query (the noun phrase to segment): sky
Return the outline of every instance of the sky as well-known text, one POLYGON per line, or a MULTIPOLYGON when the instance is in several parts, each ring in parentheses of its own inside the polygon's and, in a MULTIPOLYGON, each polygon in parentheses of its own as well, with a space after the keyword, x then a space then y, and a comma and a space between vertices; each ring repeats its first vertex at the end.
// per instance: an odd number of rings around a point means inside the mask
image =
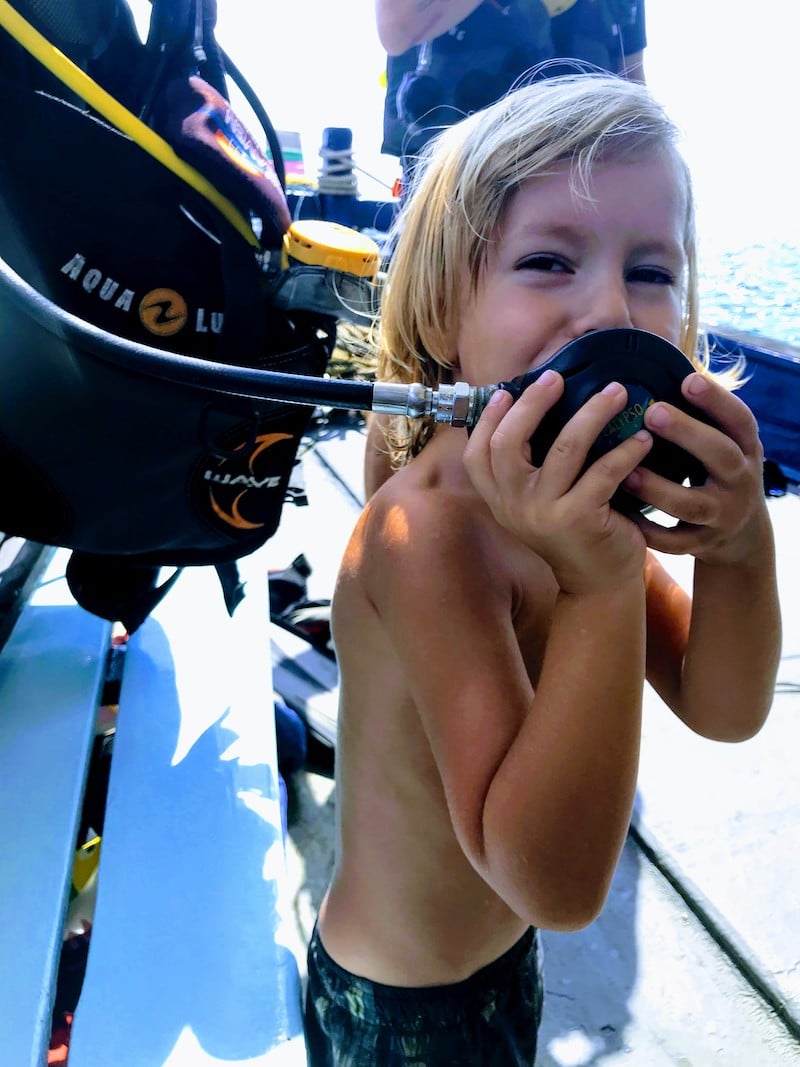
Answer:
MULTIPOLYGON (((694 174, 700 220, 709 236, 733 248, 751 241, 800 240, 800 213, 797 209, 796 168, 797 42, 800 38, 800 6, 788 0, 759 0, 758 6, 724 0, 646 0, 648 44, 644 60, 648 83, 684 134, 684 150, 694 174)), ((385 57, 375 30, 373 0, 290 0, 279 5, 249 0, 218 0, 217 38, 253 87, 276 128, 300 132, 308 174, 315 178, 320 163, 318 153, 325 126, 348 126, 352 129, 356 165, 384 183, 380 186, 362 174, 359 183, 362 195, 379 196, 387 191, 399 170, 396 159, 380 154, 385 57)), ((148 0, 130 0, 137 17, 146 18, 148 0)), ((250 126, 246 112, 239 115, 250 126)))

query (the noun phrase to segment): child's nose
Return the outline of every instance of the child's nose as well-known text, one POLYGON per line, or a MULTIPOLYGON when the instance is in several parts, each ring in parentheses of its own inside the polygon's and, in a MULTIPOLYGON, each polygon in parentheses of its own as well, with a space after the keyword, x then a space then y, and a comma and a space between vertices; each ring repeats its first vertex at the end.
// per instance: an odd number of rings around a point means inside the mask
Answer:
POLYGON ((605 279, 594 286, 587 296, 586 301, 578 312, 575 331, 576 337, 596 330, 618 328, 630 328, 632 324, 624 280, 605 279))

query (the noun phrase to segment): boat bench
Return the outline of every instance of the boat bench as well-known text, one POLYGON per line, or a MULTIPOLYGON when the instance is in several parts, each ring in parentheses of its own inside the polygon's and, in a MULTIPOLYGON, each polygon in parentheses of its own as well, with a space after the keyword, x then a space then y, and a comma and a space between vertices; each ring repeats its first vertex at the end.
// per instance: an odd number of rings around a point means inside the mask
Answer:
MULTIPOLYGON (((213 1064, 306 1065, 299 972, 285 933, 287 906, 269 648, 267 568, 264 550, 241 562, 246 596, 230 619, 213 568, 186 568, 160 605, 128 642, 121 684, 87 968, 71 1034, 68 1067, 202 1067, 213 1064)), ((63 578, 67 553, 54 552, 0 652, 0 914, 0 1065, 39 1067, 47 1060, 54 990, 86 777, 109 650, 110 625, 77 607, 63 578)))

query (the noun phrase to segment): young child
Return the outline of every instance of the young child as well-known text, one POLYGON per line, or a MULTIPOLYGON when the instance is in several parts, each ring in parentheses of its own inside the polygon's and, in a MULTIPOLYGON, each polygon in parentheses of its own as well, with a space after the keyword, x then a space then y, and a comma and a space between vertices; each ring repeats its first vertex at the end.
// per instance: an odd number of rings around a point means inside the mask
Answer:
POLYGON ((650 406, 643 429, 581 473, 591 443, 627 402, 624 387, 612 383, 574 415, 538 470, 530 462, 529 438, 564 387, 559 374, 545 375, 514 404, 503 390, 494 396, 468 441, 464 429, 399 421, 389 440, 400 466, 370 498, 346 551, 335 592, 332 626, 342 678, 337 759, 338 857, 309 949, 306 1031, 311 1065, 533 1065, 543 996, 536 928, 569 931, 588 925, 602 909, 626 835, 635 791, 645 677, 690 729, 708 738, 734 742, 754 736, 768 715, 779 656, 780 625, 771 527, 762 490, 762 453, 754 417, 731 389, 708 374, 699 358, 692 193, 671 125, 645 87, 606 75, 583 75, 536 82, 442 134, 406 208, 382 306, 382 377, 402 382, 491 384, 537 367, 571 339, 602 328, 633 327, 661 335, 695 359, 700 372, 687 377, 683 392, 715 425, 699 421, 662 402, 650 406), (682 445, 709 471, 705 486, 681 487, 639 466, 657 435, 682 445), (608 500, 620 484, 679 522, 672 528, 610 509, 608 500), (648 549, 694 556, 694 601, 675 583, 648 549))

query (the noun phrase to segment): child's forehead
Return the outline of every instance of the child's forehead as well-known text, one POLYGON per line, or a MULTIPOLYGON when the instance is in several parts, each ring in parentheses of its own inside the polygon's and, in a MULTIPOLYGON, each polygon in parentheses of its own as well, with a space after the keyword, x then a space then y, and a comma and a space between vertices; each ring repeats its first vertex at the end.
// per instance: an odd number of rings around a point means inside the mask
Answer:
POLYGON ((589 158, 581 154, 559 158, 542 164, 529 172, 521 167, 520 186, 529 182, 562 181, 579 190, 584 186, 590 188, 596 178, 612 169, 621 169, 635 173, 659 169, 677 185, 682 188, 685 184, 685 170, 680 155, 672 145, 653 145, 632 149, 620 149, 616 151, 608 148, 600 154, 589 158))
POLYGON ((520 201, 528 208, 562 205, 579 213, 599 211, 611 199, 622 194, 621 185, 628 193, 635 192, 634 201, 661 202, 665 209, 673 208, 684 217, 690 194, 686 170, 675 149, 658 147, 640 151, 632 155, 607 155, 594 161, 589 167, 582 166, 579 160, 572 158, 557 160, 532 175, 523 178, 509 197, 504 212, 504 220, 521 208, 520 201))

